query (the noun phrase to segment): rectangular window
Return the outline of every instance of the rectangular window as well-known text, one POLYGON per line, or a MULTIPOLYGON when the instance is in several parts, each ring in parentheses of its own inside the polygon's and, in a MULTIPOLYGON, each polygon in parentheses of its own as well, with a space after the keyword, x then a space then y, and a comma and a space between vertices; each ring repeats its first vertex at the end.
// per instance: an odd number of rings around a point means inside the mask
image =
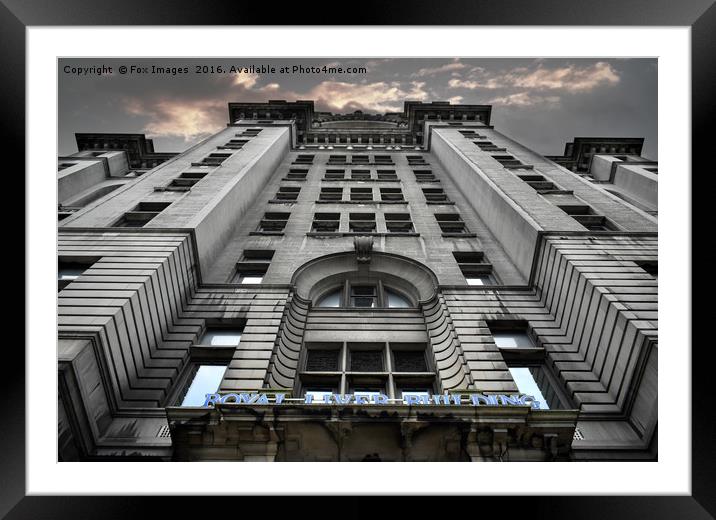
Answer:
POLYGON ((543 175, 535 174, 526 174, 522 175, 518 175, 518 177, 527 183, 531 187, 537 191, 548 191, 558 189, 554 183, 546 179, 543 175))
POLYGON ((305 369, 306 371, 321 372, 334 372, 340 370, 340 349, 332 348, 334 349, 311 349, 307 350, 307 355, 305 369))
POLYGON ((314 155, 300 154, 299 154, 293 162, 293 164, 312 164, 314 159, 314 155))
POLYGON ((467 234, 468 232, 467 228, 460 215, 455 213, 446 213, 444 214, 435 214, 435 217, 440 227, 443 234, 456 235, 467 234))
POLYGON ((230 153, 212 153, 202 159, 199 163, 202 165, 215 166, 219 166, 227 159, 233 155, 230 153))
POLYGON ((369 164, 369 157, 366 155, 353 155, 351 159, 351 163, 354 164, 369 164))
POLYGON ((377 307, 377 290, 376 286, 370 286, 352 285, 350 289, 350 307, 367 308, 372 308, 377 307))
POLYGON ((369 402, 373 402, 377 394, 385 394, 396 402, 401 402, 405 396, 421 396, 404 404, 428 403, 428 399, 434 390, 435 375, 427 356, 427 345, 418 343, 356 342, 345 342, 341 343, 311 343, 306 345, 303 355, 303 369, 300 373, 302 394, 313 397, 313 402, 324 404, 323 397, 326 393, 351 393, 357 396, 366 397, 369 402))
POLYGON ((275 252, 274 250, 255 250, 244 250, 241 259, 237 262, 236 271, 232 283, 247 284, 259 284, 263 282, 263 279, 267 272, 275 252))
POLYGON ((279 201, 284 201, 289 202, 296 201, 300 192, 301 187, 281 186, 275 196, 274 200, 279 201))
POLYGON ((354 232, 375 232, 376 228, 375 213, 349 213, 349 231, 354 232))
POLYGON ((436 178, 431 170, 413 170, 415 177, 417 182, 435 182, 436 178))
POLYGON ((423 156, 413 156, 409 155, 408 157, 407 155, 408 164, 411 166, 419 166, 426 165, 428 164, 423 156))
POLYGON ((388 202, 401 202, 405 200, 402 192, 401 188, 380 188, 381 201, 388 202))
POLYGON ((472 252, 454 251, 453 255, 466 280, 468 285, 494 285, 497 283, 492 271, 492 266, 485 258, 483 252, 472 252))
POLYGON ((347 162, 347 156, 345 155, 330 155, 328 160, 328 164, 346 164, 347 162))
POLYGON ((374 158, 374 163, 377 165, 390 165, 394 164, 392 157, 389 155, 375 155, 374 158))
POLYGON ((393 349, 393 371, 398 372, 428 372, 428 367, 424 350, 399 350, 393 349))
POLYGON ((409 213, 385 213, 385 218, 386 228, 389 233, 412 233, 414 230, 412 221, 409 213))
POLYGON ((241 135, 253 137, 258 135, 263 130, 260 128, 246 128, 241 135))
POLYGON ((150 221, 171 204, 170 202, 162 202, 149 201, 145 202, 141 202, 132 210, 124 214, 118 221, 114 223, 112 227, 142 227, 150 221))
POLYGON ((538 348, 529 334, 526 322, 517 320, 494 320, 487 323, 496 345, 499 349, 533 349, 538 348))
POLYGON ((243 330, 243 328, 237 329, 218 327, 207 327, 199 340, 197 344, 203 346, 223 347, 224 346, 238 346, 240 342, 243 330))
POLYGON ((433 203, 434 204, 446 203, 450 202, 447 196, 442 188, 423 188, 422 190, 426 200, 429 204, 433 203))
POLYGON ((525 166, 521 161, 510 155, 493 155, 492 157, 504 167, 514 167, 525 166))
POLYGON ((341 201, 343 194, 343 188, 339 187, 322 187, 319 196, 319 201, 341 201))
POLYGON ((360 170, 354 169, 352 170, 351 171, 351 180, 363 181, 367 181, 371 179, 371 175, 370 170, 360 170))
POLYGON ((233 149, 241 149, 245 144, 249 142, 249 139, 231 139, 231 140, 226 143, 225 142, 224 148, 233 149))
POLYGON ((373 197, 372 188, 350 188, 350 201, 356 201, 373 202, 373 197))
POLYGON ((260 222, 257 231, 261 233, 283 233, 290 215, 288 212, 266 212, 263 218, 260 222))
POLYGON ((208 172, 204 171, 188 171, 182 173, 170 183, 170 187, 190 187, 198 182, 207 175, 208 172))
POLYGON ((489 152, 498 151, 503 151, 504 149, 497 146, 491 142, 489 141, 479 141, 474 143, 479 147, 481 151, 489 152))
POLYGON ((385 181, 399 181, 395 170, 377 169, 377 176, 378 180, 385 181))
POLYGON ((341 169, 327 169, 325 173, 325 175, 324 179, 327 180, 343 180, 345 176, 345 170, 341 169))
POLYGON ((612 221, 605 217, 596 213, 588 204, 571 204, 569 205, 558 205, 559 208, 569 215, 587 229, 594 231, 618 231, 619 227, 615 225, 612 221))
POLYGON ((227 365, 212 365, 205 364, 201 365, 197 365, 193 376, 185 394, 182 399, 180 407, 201 407, 205 402, 206 398, 206 394, 216 393, 220 386, 221 381, 227 368, 227 365))
POLYGON ((334 233, 339 231, 340 221, 340 213, 315 213, 312 227, 312 231, 322 233, 329 232, 334 233))
POLYGON ((284 180, 299 181, 305 181, 309 170, 304 168, 290 168, 284 180))

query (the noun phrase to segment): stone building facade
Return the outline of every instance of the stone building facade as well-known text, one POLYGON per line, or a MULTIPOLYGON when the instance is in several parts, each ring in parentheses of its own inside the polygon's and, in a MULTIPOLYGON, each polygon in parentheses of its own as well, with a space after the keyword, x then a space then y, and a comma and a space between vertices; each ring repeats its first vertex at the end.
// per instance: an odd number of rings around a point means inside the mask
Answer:
POLYGON ((629 203, 596 183, 504 136, 490 124, 492 106, 406 102, 402 113, 334 115, 315 111, 312 102, 229 103, 228 127, 64 217, 58 227, 59 460, 481 461, 652 460, 657 457, 657 223, 655 214, 629 203))

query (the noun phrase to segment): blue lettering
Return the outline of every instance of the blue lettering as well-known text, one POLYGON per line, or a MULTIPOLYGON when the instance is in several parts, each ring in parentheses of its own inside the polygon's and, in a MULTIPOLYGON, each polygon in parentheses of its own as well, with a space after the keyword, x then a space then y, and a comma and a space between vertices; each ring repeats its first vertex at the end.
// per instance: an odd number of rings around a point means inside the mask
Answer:
POLYGON ((218 394, 205 394, 205 401, 203 405, 201 406, 206 407, 207 407, 211 405, 215 405, 218 402, 220 402, 221 396, 218 394))

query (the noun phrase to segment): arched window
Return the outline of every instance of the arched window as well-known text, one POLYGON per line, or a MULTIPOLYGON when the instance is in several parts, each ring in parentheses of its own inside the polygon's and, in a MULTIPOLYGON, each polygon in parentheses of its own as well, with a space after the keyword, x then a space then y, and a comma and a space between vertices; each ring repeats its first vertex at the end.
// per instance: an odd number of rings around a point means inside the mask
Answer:
POLYGON ((385 294, 386 306, 390 308, 408 308, 413 307, 410 301, 401 294, 390 288, 385 288, 385 294))
POLYGON ((342 288, 338 288, 330 291, 317 300, 316 307, 341 307, 342 301, 342 288))
POLYGON ((332 288, 317 297, 315 307, 322 308, 413 308, 417 305, 401 291, 392 287, 385 286, 382 281, 368 282, 345 280, 342 286, 332 288))

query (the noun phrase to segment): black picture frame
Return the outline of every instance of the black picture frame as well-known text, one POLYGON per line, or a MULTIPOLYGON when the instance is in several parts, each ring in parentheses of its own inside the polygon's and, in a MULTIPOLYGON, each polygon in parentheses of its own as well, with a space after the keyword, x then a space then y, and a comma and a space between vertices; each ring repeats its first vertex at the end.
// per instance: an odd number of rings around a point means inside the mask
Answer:
MULTIPOLYGON (((336 2, 315 1, 298 5, 217 1, 167 0, 110 2, 106 0, 1 0, 0 5, 0 31, 2 103, 2 141, 13 160, 12 174, 19 190, 25 191, 17 173, 24 165, 25 99, 25 30, 28 26, 97 25, 151 25, 342 24, 349 18, 351 24, 386 25, 521 25, 658 26, 691 26, 692 118, 692 165, 703 177, 709 170, 706 159, 710 154, 709 127, 715 114, 716 70, 716 7, 713 0, 602 0, 454 0, 448 3, 419 0, 364 1, 348 18, 336 2)), ((508 509, 504 497, 480 497, 480 511, 486 511, 484 499, 513 516, 528 515, 533 518, 655 518, 703 519, 716 517, 716 423, 710 391, 709 343, 692 349, 692 488, 691 496, 597 497, 510 497, 508 509)), ((143 497, 47 497, 25 496, 25 445, 24 352, 7 342, 0 398, 3 414, 0 424, 0 516, 10 519, 33 518, 122 518, 150 512, 160 498, 143 497)), ((354 518, 374 511, 373 501, 367 498, 350 497, 340 507, 354 518)), ((693 333, 705 330, 709 305, 692 306, 693 333)), ((185 499, 162 500, 163 515, 184 516, 187 506, 185 499)), ((702 273, 716 255, 710 250, 693 255, 693 271, 702 273)), ((694 216, 692 236, 705 236, 713 218, 694 216)), ((692 176, 693 208, 708 207, 708 189, 694 189, 692 176)), ((401 515, 424 511, 424 500, 403 501, 401 515)), ((24 241, 19 226, 8 225, 6 238, 18 248, 24 241)), ((294 513, 303 508, 317 509, 309 499, 295 497, 290 500, 294 513)), ((700 291, 709 290, 714 276, 699 277, 700 291)), ((227 498, 211 497, 211 507, 217 514, 227 498)), ((689 345, 668 345, 687 352, 689 345)), ((444 501, 440 507, 455 507, 444 501)), ((268 509, 277 506, 273 498, 268 509)), ((662 437, 661 443, 674 442, 662 437)), ((54 403, 46 403, 51 412, 54 403)))

